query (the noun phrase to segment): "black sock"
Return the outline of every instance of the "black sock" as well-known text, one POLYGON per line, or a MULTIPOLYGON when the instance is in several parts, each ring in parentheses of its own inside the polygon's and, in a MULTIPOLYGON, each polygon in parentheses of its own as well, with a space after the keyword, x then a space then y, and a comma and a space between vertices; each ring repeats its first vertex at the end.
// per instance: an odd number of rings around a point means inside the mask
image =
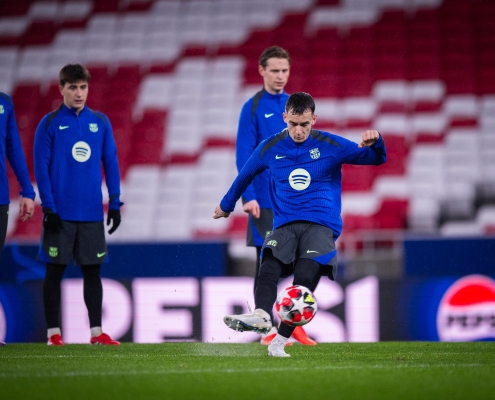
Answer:
POLYGON ((281 261, 274 257, 270 249, 265 249, 259 275, 255 293, 255 308, 260 308, 271 315, 272 313, 273 306, 275 302, 277 294, 277 284, 282 272, 283 267, 285 266, 281 261))
MULTIPOLYGON (((261 251, 262 247, 256 247, 257 255, 256 267, 256 271, 254 281, 254 292, 256 296, 256 290, 258 283, 259 279, 259 275, 261 264, 261 251)), ((267 312, 271 319, 272 323, 274 322, 273 311, 273 307, 271 307, 269 312, 268 310, 267 312)))
POLYGON ((85 265, 81 267, 84 281, 84 300, 88 311, 90 327, 101 327, 102 323, 102 304, 103 292, 100 274, 100 265, 96 264, 97 265, 85 265))
POLYGON ((48 263, 46 266, 46 272, 43 284, 43 295, 45 318, 48 329, 60 327, 60 313, 61 291, 61 281, 66 267, 65 265, 48 263))
POLYGON ((278 331, 278 333, 282 336, 289 339, 293 332, 296 327, 294 326, 290 326, 282 322, 281 321, 278 331))

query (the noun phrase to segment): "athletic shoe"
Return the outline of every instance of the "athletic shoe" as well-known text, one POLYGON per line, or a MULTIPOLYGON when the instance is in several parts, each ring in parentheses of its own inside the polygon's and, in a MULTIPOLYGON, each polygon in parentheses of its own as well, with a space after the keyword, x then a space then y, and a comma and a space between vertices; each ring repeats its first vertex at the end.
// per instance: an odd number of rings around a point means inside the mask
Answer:
POLYGON ((285 345, 285 341, 279 337, 274 338, 271 343, 268 347, 268 356, 279 357, 290 357, 290 354, 285 353, 284 349, 285 345))
POLYGON ((317 342, 310 338, 305 331, 302 326, 297 326, 294 330, 292 334, 292 337, 296 340, 303 345, 312 346, 318 345, 317 344, 317 342))
MULTIPOLYGON (((277 329, 278 328, 272 327, 272 329, 266 334, 261 335, 260 343, 263 345, 269 345, 276 336, 278 332, 277 329)), ((286 346, 292 346, 292 342, 288 342, 287 341, 286 346)))
POLYGON ((6 346, 6 343, 1 341, 0 342, 0 348, 2 346, 6 346))
POLYGON ((114 340, 108 335, 104 333, 103 333, 98 336, 90 338, 90 343, 94 345, 120 345, 120 342, 114 340))
POLYGON ((50 346, 64 346, 65 344, 62 339, 61 335, 57 334, 55 334, 49 337, 48 340, 47 345, 50 346))
POLYGON ((256 309, 252 313, 237 315, 228 315, 224 317, 224 323, 233 330, 242 332, 245 331, 254 331, 258 333, 265 334, 269 332, 272 327, 271 319, 268 313, 261 309, 256 309))

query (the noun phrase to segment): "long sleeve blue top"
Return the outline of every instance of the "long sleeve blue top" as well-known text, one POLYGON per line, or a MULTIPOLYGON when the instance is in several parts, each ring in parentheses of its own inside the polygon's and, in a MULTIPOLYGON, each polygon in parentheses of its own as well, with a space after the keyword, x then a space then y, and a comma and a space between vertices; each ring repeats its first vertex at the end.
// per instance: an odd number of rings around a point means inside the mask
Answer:
POLYGON ((9 194, 9 188, 5 155, 6 155, 9 162, 21 187, 20 195, 34 200, 35 196, 34 190, 31 184, 24 154, 16 121, 12 98, 7 94, 0 92, 0 149, 1 153, 0 162, 0 205, 6 205, 10 203, 9 194))
POLYGON ((57 110, 46 115, 38 125, 35 136, 34 149, 35 175, 43 208, 59 213, 62 220, 89 222, 103 221, 102 176, 102 162, 110 200, 109 209, 119 209, 121 204, 120 199, 120 177, 116 146, 110 122, 106 116, 85 106, 79 114, 62 104, 57 110))
MULTIPOLYGON (((284 92, 275 96, 262 89, 261 96, 253 114, 253 105, 256 95, 248 100, 242 108, 239 121, 236 144, 236 164, 239 172, 244 166, 260 142, 281 131, 286 127, 282 114, 285 109, 285 105, 288 98, 288 94, 284 92)), ((270 176, 269 171, 265 171, 254 178, 252 184, 248 186, 242 196, 245 202, 256 200, 261 208, 272 208, 268 192, 270 176)))
POLYGON ((340 236, 342 229, 341 209, 342 175, 341 171, 343 163, 365 165, 380 165, 386 161, 386 150, 382 136, 371 146, 359 148, 357 144, 339 136, 327 132, 312 130, 307 140, 302 143, 293 142, 287 129, 261 142, 245 165, 220 203, 221 209, 225 212, 233 212, 236 202, 255 176, 268 169, 271 175, 269 195, 273 206, 274 220, 274 229, 294 221, 308 221, 317 223, 332 229, 336 238, 340 236))

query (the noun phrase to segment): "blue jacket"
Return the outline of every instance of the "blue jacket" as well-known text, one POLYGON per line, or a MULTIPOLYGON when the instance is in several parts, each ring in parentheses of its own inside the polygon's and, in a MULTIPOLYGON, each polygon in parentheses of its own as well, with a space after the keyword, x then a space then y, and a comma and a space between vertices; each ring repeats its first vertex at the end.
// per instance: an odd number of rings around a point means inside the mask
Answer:
POLYGON ((386 150, 381 136, 371 147, 358 148, 357 144, 346 139, 326 132, 312 130, 307 140, 302 143, 295 143, 289 135, 287 129, 261 142, 243 168, 220 204, 222 211, 232 212, 238 199, 257 174, 269 169, 272 178, 269 191, 274 213, 274 229, 294 221, 308 221, 317 223, 332 229, 336 238, 340 236, 342 228, 341 207, 342 176, 341 171, 342 164, 379 165, 386 161, 386 150))
POLYGON ((110 199, 109 204, 109 209, 119 209, 121 204, 120 199, 120 176, 115 142, 113 137, 111 124, 106 116, 85 106, 79 115, 62 104, 57 110, 46 115, 38 125, 35 136, 34 147, 35 174, 43 208, 58 212, 62 220, 94 222, 103 220, 102 190, 102 162, 105 173, 106 183, 110 199))
POLYGON ((24 154, 16 121, 12 99, 9 95, 0 92, 0 190, 0 205, 6 205, 10 203, 9 194, 9 188, 5 155, 6 155, 21 187, 20 196, 35 200, 35 193, 31 184, 24 154))
MULTIPOLYGON (((278 95, 273 95, 267 92, 263 89, 245 103, 242 109, 239 122, 236 145, 236 164, 239 172, 244 166, 260 142, 266 139, 274 134, 283 130, 286 126, 283 120, 282 114, 285 110, 285 105, 288 98, 288 94, 284 92, 278 95), (253 101, 255 106, 253 115, 253 101)), ((265 171, 254 178, 253 183, 247 188, 242 197, 245 202, 253 200, 257 200, 261 208, 272 208, 267 189, 269 186, 270 175, 269 171, 265 171)))

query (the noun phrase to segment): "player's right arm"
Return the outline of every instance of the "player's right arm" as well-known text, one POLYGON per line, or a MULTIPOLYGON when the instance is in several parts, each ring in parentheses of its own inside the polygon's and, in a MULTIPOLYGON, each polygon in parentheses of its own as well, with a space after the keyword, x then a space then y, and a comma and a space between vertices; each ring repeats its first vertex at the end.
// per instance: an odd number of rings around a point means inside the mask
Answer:
POLYGON ((227 217, 234 209, 236 203, 246 189, 251 183, 255 176, 263 172, 268 166, 267 162, 261 158, 261 152, 265 142, 263 141, 256 149, 239 173, 229 190, 215 210, 213 218, 227 217))
POLYGON ((44 213, 58 213, 54 202, 51 182, 49 173, 50 169, 51 158, 53 142, 53 134, 51 133, 47 124, 48 114, 40 122, 36 130, 34 142, 34 170, 40 196, 42 208, 44 213))
MULTIPOLYGON (((253 98, 246 102, 242 108, 239 120, 236 143, 236 164, 238 172, 240 172, 251 156, 258 145, 257 140, 257 134, 256 121, 254 116, 252 116, 253 98)), ((256 197, 253 185, 249 185, 246 189, 242 196, 244 204, 254 201, 257 205, 256 197)))

